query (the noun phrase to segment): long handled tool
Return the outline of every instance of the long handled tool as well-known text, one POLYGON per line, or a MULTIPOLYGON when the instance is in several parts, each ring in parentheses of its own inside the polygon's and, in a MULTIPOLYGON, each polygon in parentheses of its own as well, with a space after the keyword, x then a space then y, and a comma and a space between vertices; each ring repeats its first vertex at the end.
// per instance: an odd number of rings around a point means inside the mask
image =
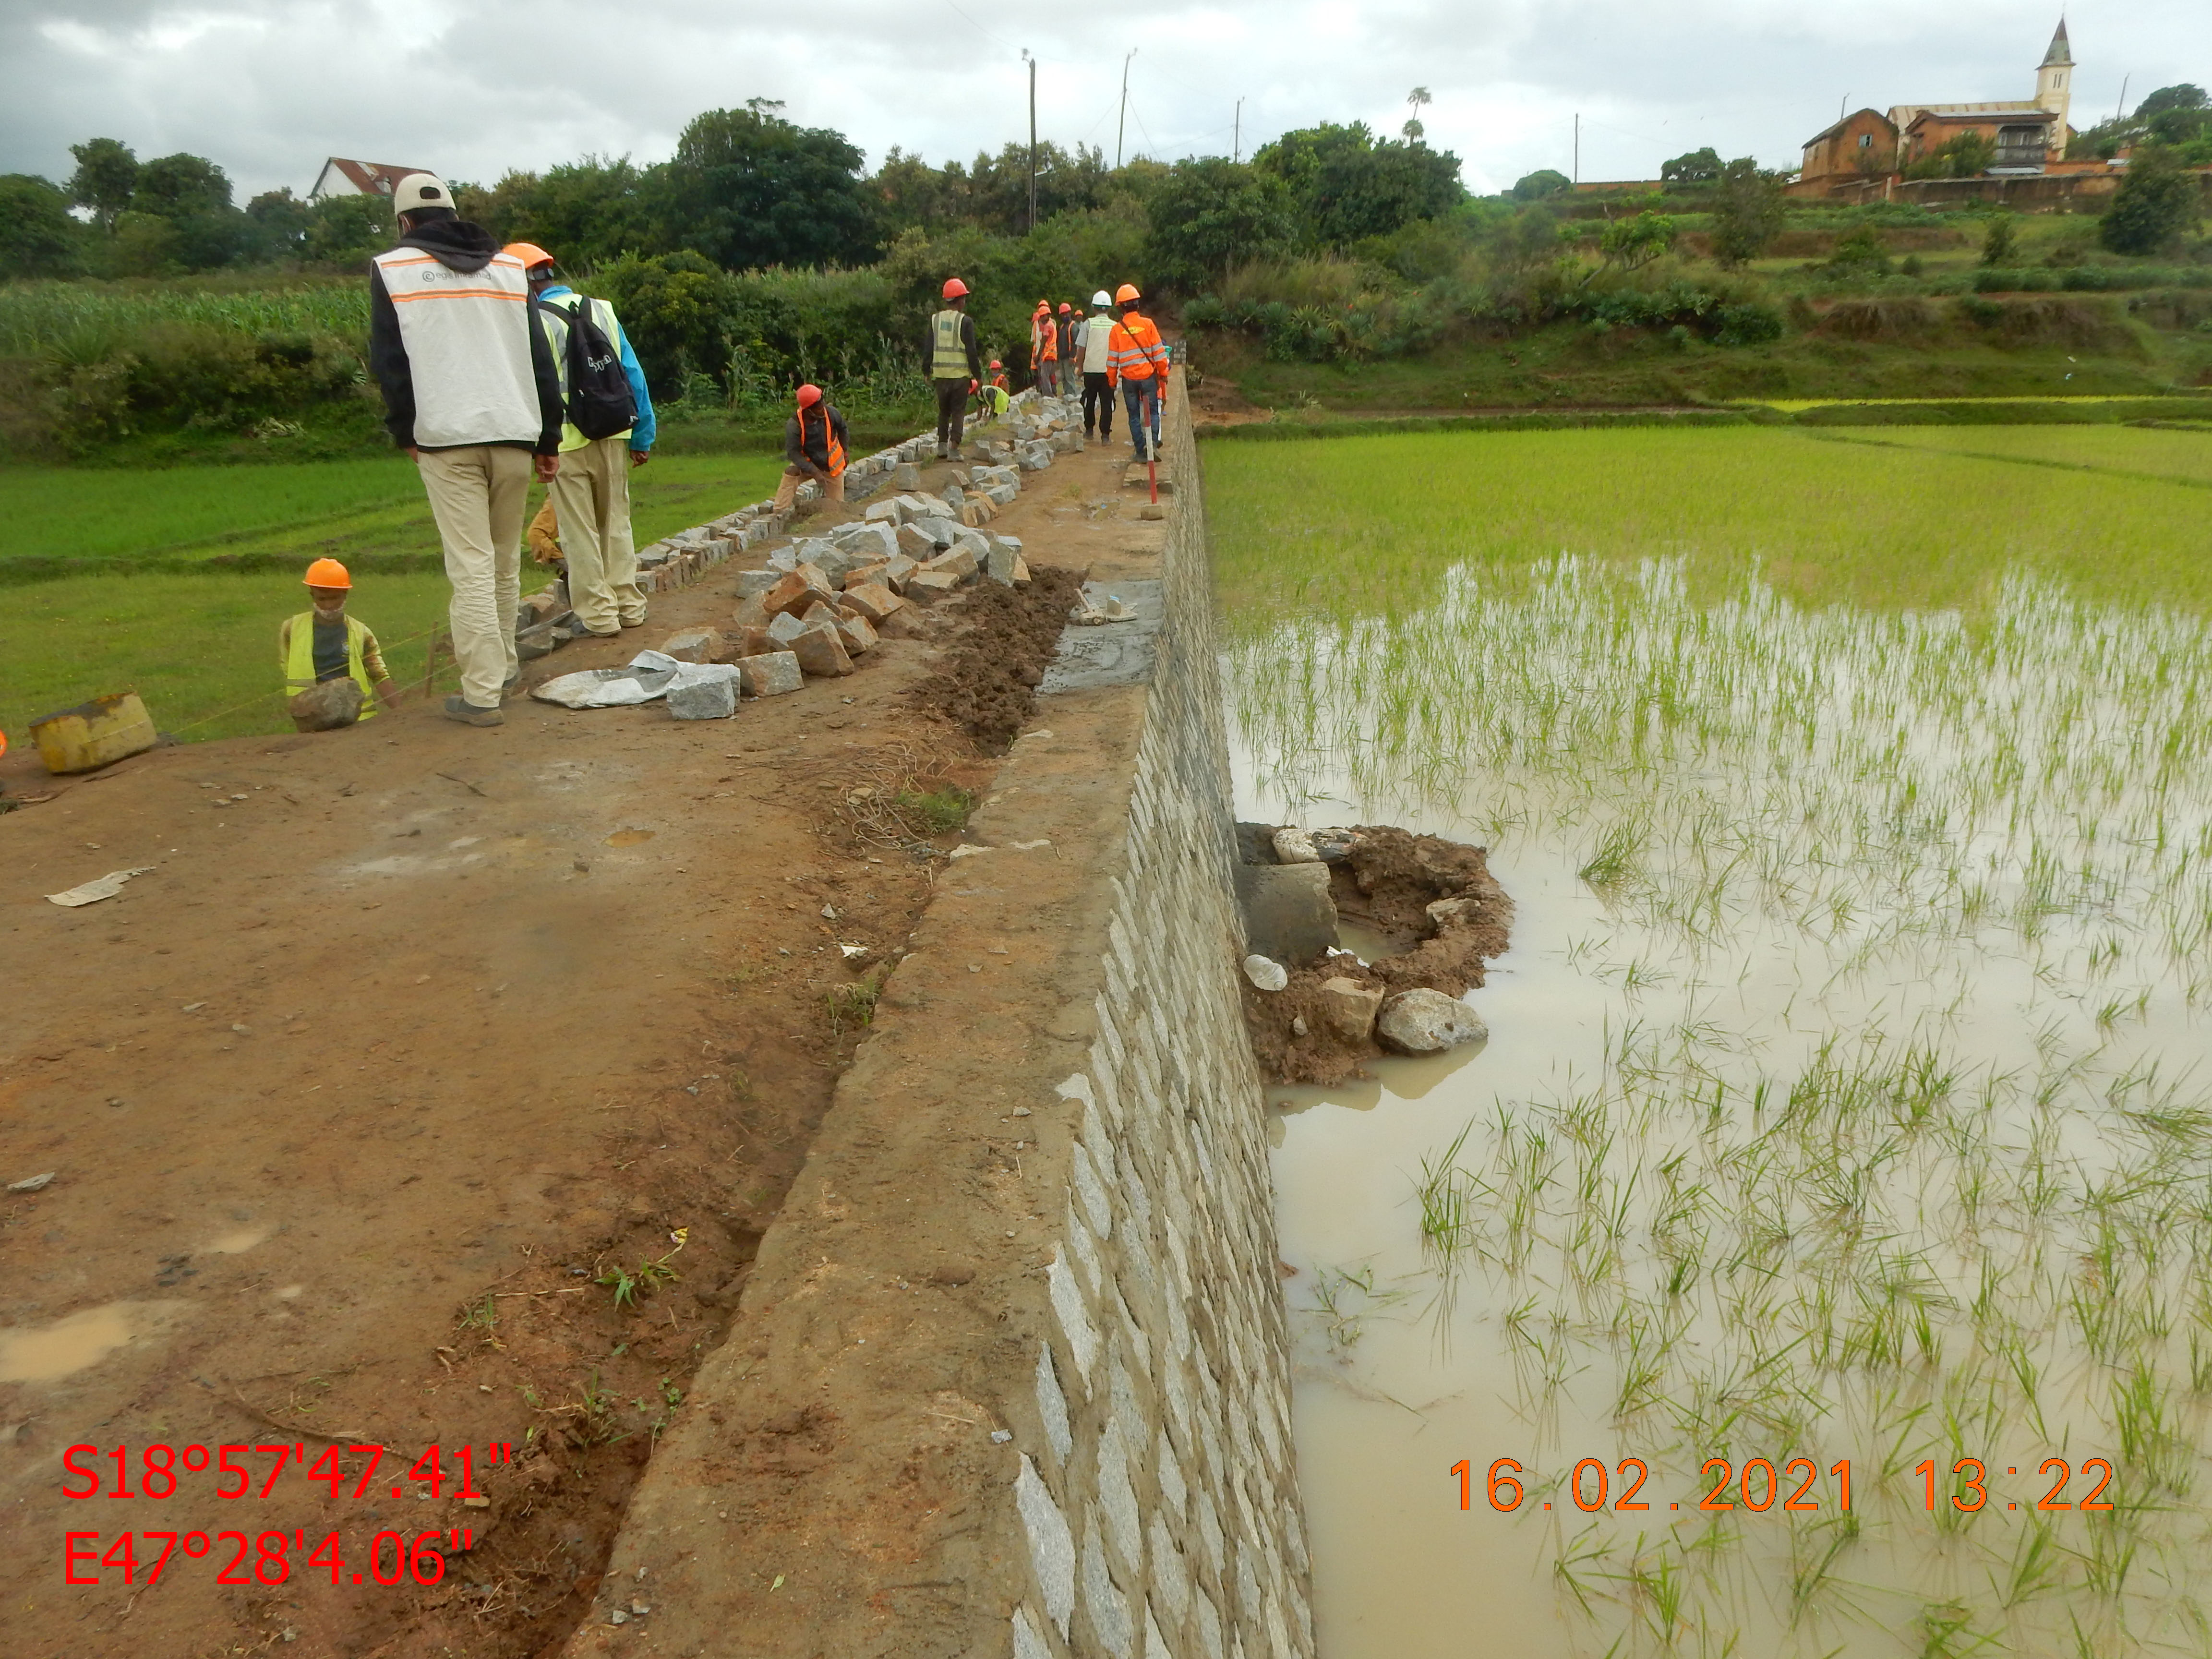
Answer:
POLYGON ((1148 449, 1148 472, 1151 503, 1157 505, 1158 499, 1157 468, 1158 454, 1160 444, 1160 422, 1161 396, 1157 385, 1151 400, 1151 441, 1148 449))

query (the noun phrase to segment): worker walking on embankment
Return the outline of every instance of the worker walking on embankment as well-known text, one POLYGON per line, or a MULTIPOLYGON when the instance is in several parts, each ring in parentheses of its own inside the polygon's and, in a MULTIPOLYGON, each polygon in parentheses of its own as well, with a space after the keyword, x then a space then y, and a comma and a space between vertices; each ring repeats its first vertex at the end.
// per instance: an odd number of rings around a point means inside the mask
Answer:
POLYGON ((1138 310, 1142 297, 1133 284, 1123 284, 1115 296, 1122 314, 1110 333, 1109 372, 1121 386, 1138 461, 1157 459, 1162 402, 1170 358, 1156 326, 1138 310))
POLYGON ((520 558, 527 489, 532 475, 549 483, 556 477, 564 408, 557 369, 544 333, 534 325, 526 270, 480 227, 459 219, 444 181, 426 173, 403 177, 392 193, 400 233, 398 246, 371 261, 369 362, 386 403, 387 429, 418 466, 440 533, 452 592, 448 619, 462 690, 444 702, 446 716, 475 726, 501 725, 501 702, 520 676, 513 625, 520 598, 520 558))
POLYGON ((845 499, 844 477, 849 439, 846 420, 839 410, 825 402, 821 389, 809 382, 797 389, 795 414, 787 423, 785 440, 786 470, 780 480, 775 499, 775 511, 787 513, 794 504, 798 489, 810 477, 821 483, 823 503, 842 503, 845 499))
POLYGON ((1058 342, 1058 351, 1054 395, 1062 400, 1073 399, 1077 394, 1079 382, 1074 337, 1079 320, 1072 303, 1062 301, 1058 307, 1055 323, 1058 342))
POLYGON ((289 696, 296 698, 325 683, 349 679, 360 689, 357 712, 351 719, 325 717, 320 711, 300 715, 316 723, 302 729, 321 729, 374 717, 380 699, 386 708, 397 708, 398 696, 374 634, 362 623, 347 613, 351 582, 345 565, 325 556, 311 562, 304 579, 311 602, 310 610, 289 617, 279 627, 279 656, 289 696))
POLYGON ((1086 439, 1110 440, 1114 406, 1114 397, 1110 366, 1111 334, 1114 325, 1110 296, 1102 289, 1092 295, 1092 313, 1076 325, 1076 356, 1071 360, 1080 363, 1082 374, 1082 403, 1086 439))
POLYGON ((611 637, 647 620, 647 601, 639 580, 631 519, 629 472, 648 461, 658 427, 643 370, 612 307, 603 300, 587 300, 556 277, 553 257, 534 244, 515 242, 503 251, 524 264, 538 320, 554 358, 565 404, 558 474, 548 485, 547 505, 553 510, 566 565, 568 604, 585 629, 595 636, 611 637))
POLYGON ((1031 319, 1030 356, 1032 374, 1041 396, 1055 397, 1059 362, 1058 331, 1048 301, 1040 299, 1031 319))
POLYGON ((937 404, 937 459, 960 460, 967 400, 983 384, 983 368, 974 321, 965 312, 969 287, 957 277, 949 279, 943 287, 944 307, 932 316, 925 355, 937 404))

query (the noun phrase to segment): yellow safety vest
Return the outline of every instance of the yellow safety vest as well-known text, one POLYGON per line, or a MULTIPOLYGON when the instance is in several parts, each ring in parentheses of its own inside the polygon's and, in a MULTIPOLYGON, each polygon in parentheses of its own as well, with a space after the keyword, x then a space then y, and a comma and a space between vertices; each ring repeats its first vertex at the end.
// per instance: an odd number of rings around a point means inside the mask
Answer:
POLYGON ((971 378, 968 354, 963 336, 963 312, 949 308, 934 314, 933 320, 933 349, 931 373, 932 380, 968 380, 971 378))
MULTIPOLYGON (((287 695, 295 695, 313 688, 319 681, 313 659, 314 611, 293 617, 290 631, 287 678, 287 695)), ((365 625, 354 617, 347 616, 347 669, 349 677, 360 686, 364 698, 358 719, 364 720, 374 717, 377 710, 374 689, 367 675, 363 658, 363 643, 369 633, 365 625)))

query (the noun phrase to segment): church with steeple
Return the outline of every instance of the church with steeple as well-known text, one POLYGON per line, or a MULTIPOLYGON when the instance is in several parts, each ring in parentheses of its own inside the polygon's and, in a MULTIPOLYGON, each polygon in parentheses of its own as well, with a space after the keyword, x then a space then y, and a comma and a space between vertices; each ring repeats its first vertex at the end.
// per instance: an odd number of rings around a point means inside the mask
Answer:
POLYGON ((1993 153, 1985 176, 2031 176, 2063 159, 2073 130, 2069 124, 2074 66, 2065 22, 2062 18, 2036 74, 2035 95, 2031 100, 1899 104, 1884 112, 1863 107, 1806 143, 1800 185, 1875 179, 1901 172, 1961 137, 1972 134, 1987 141, 1993 153))

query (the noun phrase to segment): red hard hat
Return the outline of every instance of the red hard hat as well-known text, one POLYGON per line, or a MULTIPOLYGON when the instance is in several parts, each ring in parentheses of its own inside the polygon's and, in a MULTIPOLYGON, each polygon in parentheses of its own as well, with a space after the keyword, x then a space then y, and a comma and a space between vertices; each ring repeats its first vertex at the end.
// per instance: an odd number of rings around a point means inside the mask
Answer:
POLYGON ((943 288, 943 297, 948 300, 967 295, 970 290, 960 278, 955 277, 947 280, 943 288))
POLYGON ((1073 309, 1072 306, 1066 302, 1062 302, 1058 308, 1059 313, 1062 314, 1068 314, 1072 313, 1073 309))
POLYGON ((808 382, 798 388, 796 398, 798 406, 803 409, 811 406, 821 400, 823 395, 819 387, 808 382))
POLYGON ((1002 368, 1002 363, 998 360, 992 360, 988 367, 994 369, 997 369, 1002 368))

